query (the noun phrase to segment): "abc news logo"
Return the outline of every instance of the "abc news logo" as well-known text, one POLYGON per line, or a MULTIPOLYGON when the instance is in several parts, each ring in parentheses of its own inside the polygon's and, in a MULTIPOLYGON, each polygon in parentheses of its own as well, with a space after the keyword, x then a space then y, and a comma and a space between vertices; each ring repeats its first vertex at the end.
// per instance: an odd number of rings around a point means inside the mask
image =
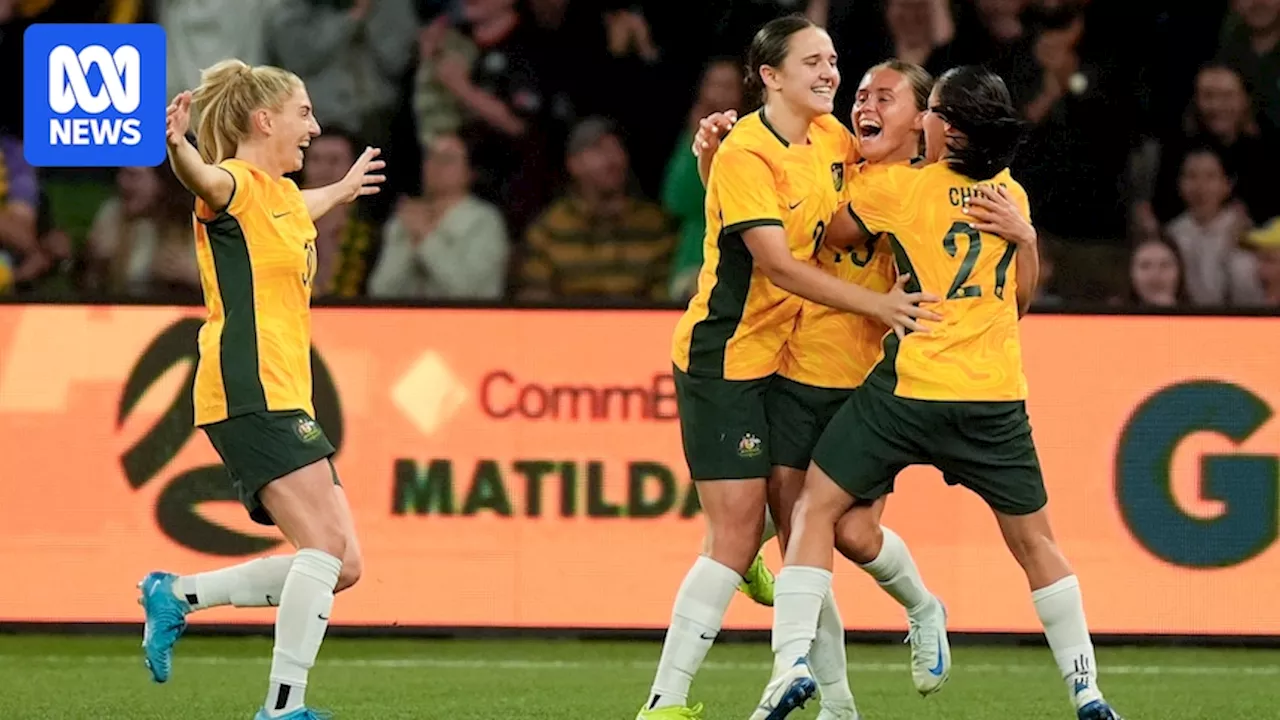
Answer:
POLYGON ((24 152, 29 163, 38 167, 116 167, 157 165, 165 160, 166 40, 162 27, 152 24, 37 24, 29 27, 24 34, 24 152))
MULTIPOLYGON (((88 46, 77 52, 68 45, 60 45, 49 52, 49 71, 48 100, 50 109, 63 117, 77 109, 86 114, 99 115, 110 108, 121 114, 133 114, 141 104, 140 53, 133 45, 122 45, 112 53, 100 45, 88 46), (89 90, 88 71, 95 67, 101 75, 101 87, 96 93, 89 90)), ((50 119, 49 138, 50 145, 136 145, 142 140, 140 120, 136 118, 56 117, 50 119)))

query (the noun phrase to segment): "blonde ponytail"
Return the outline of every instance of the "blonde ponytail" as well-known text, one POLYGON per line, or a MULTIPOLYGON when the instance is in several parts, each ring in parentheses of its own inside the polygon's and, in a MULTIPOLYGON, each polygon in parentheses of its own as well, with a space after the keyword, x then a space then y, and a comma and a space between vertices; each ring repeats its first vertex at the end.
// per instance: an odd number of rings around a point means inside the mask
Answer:
POLYGON ((252 67, 240 60, 228 59, 219 62, 202 72, 200 86, 194 91, 192 101, 194 111, 198 114, 197 137, 199 151, 204 162, 214 164, 234 156, 240 143, 250 135, 252 113, 263 108, 276 109, 303 83, 298 76, 280 68, 269 66, 252 67))

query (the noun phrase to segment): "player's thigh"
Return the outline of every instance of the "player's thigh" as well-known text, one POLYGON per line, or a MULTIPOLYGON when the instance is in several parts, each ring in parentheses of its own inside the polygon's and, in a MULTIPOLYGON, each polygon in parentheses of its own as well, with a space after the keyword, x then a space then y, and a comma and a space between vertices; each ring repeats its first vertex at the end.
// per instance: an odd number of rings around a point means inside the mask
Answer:
MULTIPOLYGON (((201 428, 221 458, 239 498, 253 520, 264 525, 277 524, 261 502, 261 493, 269 484, 300 469, 329 458, 335 451, 319 425, 305 411, 263 411, 236 416, 201 428)), ((325 468, 330 483, 337 483, 336 474, 325 468)))
POLYGON ((840 409, 853 391, 849 389, 824 388, 800 383, 776 374, 770 381, 765 394, 765 410, 770 429, 770 448, 773 465, 799 470, 802 475, 807 470, 819 438, 827 425, 840 409))
POLYGON ((764 479, 770 475, 771 460, 770 427, 765 408, 765 396, 770 379, 739 381, 692 376, 675 368, 674 376, 683 448, 692 479, 700 483, 729 480, 764 479))
POLYGON ((813 452, 813 463, 846 492, 857 500, 875 500, 893 491, 895 477, 906 466, 927 461, 919 447, 920 420, 897 398, 877 390, 862 387, 853 392, 825 428, 813 452))
POLYGON ((946 483, 963 485, 978 494, 996 512, 1012 516, 1029 515, 1043 509, 1047 503, 1047 493, 1024 402, 986 402, 981 403, 947 403, 952 407, 953 421, 948 431, 939 435, 936 441, 936 465, 943 472, 946 483))

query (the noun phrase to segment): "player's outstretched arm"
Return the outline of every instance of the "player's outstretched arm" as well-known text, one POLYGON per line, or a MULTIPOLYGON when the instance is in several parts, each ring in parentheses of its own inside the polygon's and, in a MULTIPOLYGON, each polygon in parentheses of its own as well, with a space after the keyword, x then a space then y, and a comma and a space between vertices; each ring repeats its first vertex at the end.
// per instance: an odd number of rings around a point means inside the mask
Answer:
POLYGON ((376 159, 381 152, 379 148, 367 147, 343 179, 331 185, 303 190, 302 194, 312 220, 318 219, 339 205, 352 202, 359 197, 378 193, 380 189, 379 185, 385 181, 385 175, 375 174, 386 166, 385 161, 376 159))
POLYGON ((756 264, 775 285, 806 299, 841 310, 876 318, 891 328, 901 337, 909 330, 917 332, 928 332, 918 321, 941 320, 939 315, 918 305, 922 302, 939 302, 939 297, 923 292, 907 293, 904 289, 908 276, 901 276, 891 292, 880 293, 843 281, 811 264, 796 259, 788 248, 784 229, 777 226, 763 226, 746 230, 743 234, 744 241, 756 264))
POLYGON ((1038 233, 1007 189, 1001 186, 993 193, 985 186, 978 186, 976 194, 969 199, 969 205, 963 210, 975 219, 974 227, 980 231, 999 236, 1017 246, 1015 270, 1019 318, 1026 314, 1036 294, 1040 271, 1038 243, 1038 233))
POLYGON ((178 95, 168 107, 166 118, 166 138, 168 158, 175 175, 186 188, 202 200, 211 208, 220 210, 229 206, 235 187, 234 178, 229 172, 205 162, 196 148, 185 138, 190 124, 191 91, 186 91, 178 95))

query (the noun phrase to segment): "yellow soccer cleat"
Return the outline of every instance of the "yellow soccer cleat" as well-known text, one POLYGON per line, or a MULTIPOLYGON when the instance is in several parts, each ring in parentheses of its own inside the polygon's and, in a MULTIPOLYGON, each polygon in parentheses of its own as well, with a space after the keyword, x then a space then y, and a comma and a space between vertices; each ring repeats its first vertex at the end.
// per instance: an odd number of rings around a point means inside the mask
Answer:
POLYGON ((761 551, 757 556, 744 577, 743 581, 739 586, 739 590, 749 597, 755 602, 762 605, 772 607, 774 603, 775 579, 773 574, 768 567, 761 551))
POLYGON ((699 703, 691 707, 679 706, 669 706, 652 709, 641 709, 636 717, 636 720, 702 720, 703 705, 699 703))

